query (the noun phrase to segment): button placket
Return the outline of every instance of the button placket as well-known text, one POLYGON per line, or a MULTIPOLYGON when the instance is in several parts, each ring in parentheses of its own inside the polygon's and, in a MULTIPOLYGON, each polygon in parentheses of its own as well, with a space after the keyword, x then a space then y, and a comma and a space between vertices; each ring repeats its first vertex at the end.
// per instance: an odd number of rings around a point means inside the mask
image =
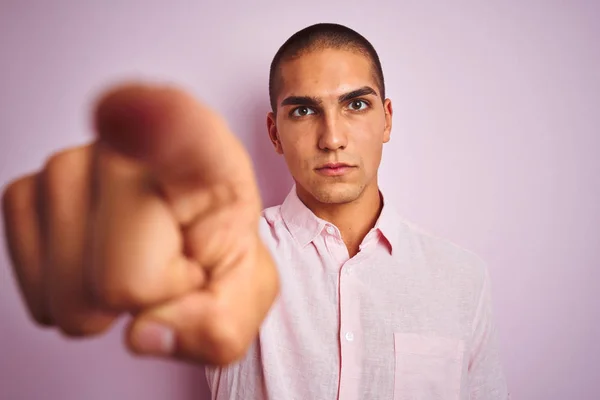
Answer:
POLYGON ((339 322, 339 335, 341 356, 340 385, 341 389, 339 399, 355 399, 358 387, 359 377, 361 373, 360 363, 362 351, 360 341, 360 319, 359 314, 360 301, 358 297, 357 289, 354 279, 347 274, 351 269, 347 262, 342 266, 338 276, 340 288, 339 307, 340 311, 339 322))

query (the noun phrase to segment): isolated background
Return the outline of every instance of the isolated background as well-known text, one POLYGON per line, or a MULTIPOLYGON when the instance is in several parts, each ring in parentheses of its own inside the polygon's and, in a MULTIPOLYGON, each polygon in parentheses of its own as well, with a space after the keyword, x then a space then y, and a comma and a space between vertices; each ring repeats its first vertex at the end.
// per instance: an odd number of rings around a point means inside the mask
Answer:
MULTIPOLYGON (((253 156, 266 206, 280 202, 292 184, 283 162, 270 148, 265 127, 268 67, 274 53, 287 37, 309 24, 326 21, 348 24, 369 38, 380 54, 395 112, 392 141, 386 145, 380 177, 386 194, 403 215, 433 232, 474 251, 488 262, 493 281, 494 306, 501 337, 502 355, 514 399, 533 400, 600 399, 600 345, 600 302, 595 298, 600 291, 600 44, 600 3, 593 1, 381 1, 127 1, 0 1, 0 185, 39 166, 51 152, 90 140, 90 109, 97 94, 113 82, 135 77, 180 83, 224 113, 253 156)), ((27 319, 2 247, 0 251, 0 399, 102 400, 106 399, 185 400, 208 398, 201 368, 135 358, 123 350, 120 325, 102 338, 73 342, 52 331, 42 331, 27 319)))

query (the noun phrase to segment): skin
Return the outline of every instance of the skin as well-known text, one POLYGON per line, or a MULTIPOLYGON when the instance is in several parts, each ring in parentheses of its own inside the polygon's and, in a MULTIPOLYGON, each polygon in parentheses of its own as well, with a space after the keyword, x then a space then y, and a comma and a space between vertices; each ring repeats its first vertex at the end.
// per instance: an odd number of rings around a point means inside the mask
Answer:
POLYGON ((340 231, 351 257, 355 255, 361 242, 378 218, 382 205, 378 186, 377 173, 381 160, 383 144, 389 142, 392 123, 392 104, 390 99, 382 100, 374 76, 371 61, 358 51, 326 48, 312 51, 297 58, 282 63, 280 71, 280 88, 277 98, 277 110, 267 115, 268 134, 276 152, 282 155, 297 186, 297 193, 302 202, 319 217, 334 224, 340 231), (319 167, 331 162, 345 163, 351 166, 344 175, 330 176, 322 173, 319 167))

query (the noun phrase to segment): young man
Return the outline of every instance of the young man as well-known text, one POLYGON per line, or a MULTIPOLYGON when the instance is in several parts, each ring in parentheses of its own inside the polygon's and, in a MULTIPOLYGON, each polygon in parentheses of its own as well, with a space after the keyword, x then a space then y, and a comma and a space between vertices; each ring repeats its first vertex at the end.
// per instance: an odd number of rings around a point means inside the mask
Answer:
POLYGON ((500 362, 492 317, 489 275, 478 257, 446 241, 428 235, 399 217, 386 202, 376 182, 383 144, 389 140, 392 122, 392 102, 386 98, 383 75, 377 54, 369 42, 353 30, 336 24, 317 24, 294 34, 281 48, 273 60, 270 77, 271 111, 267 118, 268 134, 276 151, 283 155, 296 184, 281 206, 263 210, 248 155, 217 115, 179 90, 135 85, 115 89, 100 100, 96 115, 98 138, 94 143, 52 156, 41 172, 19 179, 6 190, 4 201, 7 240, 20 287, 34 320, 75 336, 97 334, 107 329, 120 313, 130 312, 133 317, 126 343, 134 352, 207 364, 207 378, 214 399, 507 399, 508 393, 500 362))

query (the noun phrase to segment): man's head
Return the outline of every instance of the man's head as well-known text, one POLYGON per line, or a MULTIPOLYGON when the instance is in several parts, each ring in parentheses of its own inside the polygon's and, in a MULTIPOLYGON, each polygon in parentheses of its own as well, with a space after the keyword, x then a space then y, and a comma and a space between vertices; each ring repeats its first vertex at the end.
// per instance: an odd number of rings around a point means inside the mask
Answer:
POLYGON ((280 67, 283 62, 295 59, 313 51, 327 49, 347 50, 361 53, 371 61, 374 79, 377 84, 382 101, 385 99, 385 86, 383 72, 378 54, 370 42, 359 33, 343 25, 330 23, 320 23, 305 28, 295 33, 281 46, 271 62, 269 80, 269 94, 272 110, 275 114, 277 110, 277 95, 282 83, 281 80, 280 67))
POLYGON ((380 163, 383 143, 388 142, 390 134, 392 109, 390 99, 385 99, 383 74, 378 56, 372 45, 360 34, 344 26, 335 24, 317 24, 304 29, 291 36, 282 46, 274 57, 270 70, 269 89, 272 110, 267 119, 269 134, 277 152, 284 155, 287 165, 297 185, 298 193, 303 200, 324 203, 347 203, 356 200, 368 189, 377 194, 377 170, 380 163), (327 168, 334 163, 347 164, 348 168, 327 168))

